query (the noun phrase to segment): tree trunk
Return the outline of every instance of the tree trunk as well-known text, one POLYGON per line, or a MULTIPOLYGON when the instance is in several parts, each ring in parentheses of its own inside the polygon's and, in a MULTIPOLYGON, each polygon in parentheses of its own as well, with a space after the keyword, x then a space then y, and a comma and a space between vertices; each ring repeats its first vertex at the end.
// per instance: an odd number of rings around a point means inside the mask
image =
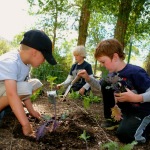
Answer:
POLYGON ((117 39, 122 43, 123 47, 125 47, 125 41, 124 41, 128 25, 129 17, 132 7, 132 1, 134 0, 121 0, 120 6, 119 7, 119 11, 118 18, 115 30, 114 37, 117 39))
POLYGON ((86 38, 88 34, 87 32, 88 28, 88 26, 90 18, 90 13, 91 13, 89 9, 91 2, 91 0, 84 0, 82 6, 81 10, 81 14, 79 24, 79 32, 78 41, 77 45, 85 45, 86 41, 86 38))

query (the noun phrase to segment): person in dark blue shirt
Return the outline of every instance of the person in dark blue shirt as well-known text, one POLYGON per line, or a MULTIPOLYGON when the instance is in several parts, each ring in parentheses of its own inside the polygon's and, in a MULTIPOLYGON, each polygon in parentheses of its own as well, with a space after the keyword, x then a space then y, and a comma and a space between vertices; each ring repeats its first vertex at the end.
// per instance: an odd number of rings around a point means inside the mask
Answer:
MULTIPOLYGON (((93 76, 93 72, 92 69, 91 64, 86 61, 85 62, 86 54, 85 47, 82 45, 75 47, 74 51, 73 49, 73 54, 76 62, 72 66, 69 74, 66 80, 60 84, 57 85, 57 89, 58 89, 62 86, 66 87, 74 80, 77 75, 78 71, 84 69, 87 71, 88 75, 93 76)), ((76 91, 80 91, 78 92, 82 95, 86 94, 86 92, 90 90, 90 85, 86 82, 84 78, 80 78, 77 82, 74 83, 71 89, 71 90, 76 91)))
POLYGON ((142 68, 138 66, 130 64, 126 64, 124 60, 125 58, 125 53, 123 52, 123 48, 121 44, 118 40, 114 39, 108 39, 100 42, 97 47, 95 51, 95 57, 99 62, 103 66, 109 71, 109 75, 106 79, 102 79, 99 81, 91 77, 89 77, 85 70, 80 71, 77 75, 82 77, 93 87, 101 90, 103 99, 104 109, 104 116, 106 120, 101 126, 106 129, 111 130, 117 127, 117 131, 116 134, 121 142, 129 143, 135 140, 139 142, 144 142, 147 140, 147 136, 150 128, 149 122, 150 108, 150 78, 146 71, 142 68), (122 111, 115 115, 121 115, 119 119, 116 122, 112 116, 112 108, 120 108, 117 112, 122 111))

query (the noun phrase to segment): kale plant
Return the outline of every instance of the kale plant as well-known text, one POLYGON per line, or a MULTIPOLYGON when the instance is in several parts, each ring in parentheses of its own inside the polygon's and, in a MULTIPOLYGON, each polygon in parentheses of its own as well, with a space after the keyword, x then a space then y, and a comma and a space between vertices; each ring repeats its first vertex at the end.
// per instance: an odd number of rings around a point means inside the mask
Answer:
POLYGON ((83 132, 79 137, 81 139, 85 141, 86 145, 86 150, 88 150, 88 141, 87 140, 91 137, 87 135, 85 129, 83 132))
POLYGON ((126 88, 132 89, 132 84, 127 80, 125 79, 127 78, 122 78, 118 76, 120 74, 117 74, 113 76, 109 76, 105 79, 104 80, 110 85, 106 86, 106 89, 113 89, 114 91, 119 93, 119 92, 123 93, 121 92, 126 92, 126 88))
POLYGON ((48 94, 48 98, 50 103, 53 104, 54 108, 54 117, 45 116, 41 117, 44 119, 44 123, 37 129, 36 134, 36 140, 38 140, 43 137, 44 137, 46 133, 55 131, 62 121, 60 120, 62 119, 66 119, 64 118, 68 116, 63 114, 62 113, 62 117, 59 118, 61 119, 57 119, 56 108, 56 94, 54 94, 55 92, 53 91, 49 91, 53 93, 52 94, 48 94))
MULTIPOLYGON (((115 90, 113 91, 119 93, 126 92, 126 88, 132 89, 132 85, 131 87, 132 84, 124 78, 120 78, 118 75, 120 74, 117 74, 113 76, 108 76, 105 80, 108 84, 108 86, 106 86, 106 89, 110 89, 115 90)), ((122 117, 122 113, 120 108, 118 107, 117 102, 115 99, 116 105, 115 103, 114 107, 111 108, 111 113, 112 111, 111 117, 116 121, 121 121, 119 120, 123 119, 122 117)))
POLYGON ((119 145, 119 143, 112 141, 106 143, 102 145, 101 145, 100 149, 103 150, 132 150, 133 149, 136 144, 137 146, 137 142, 135 141, 134 141, 131 143, 123 145, 119 145))

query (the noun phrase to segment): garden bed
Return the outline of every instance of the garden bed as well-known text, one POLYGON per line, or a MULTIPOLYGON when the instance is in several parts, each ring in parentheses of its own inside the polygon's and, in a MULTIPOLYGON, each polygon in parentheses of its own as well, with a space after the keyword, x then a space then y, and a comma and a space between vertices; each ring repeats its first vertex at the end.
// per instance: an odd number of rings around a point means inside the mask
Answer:
MULTIPOLYGON (((107 142, 111 140, 116 142, 120 145, 124 145, 119 142, 115 135, 115 131, 107 131, 102 129, 100 125, 103 120, 104 120, 103 115, 103 106, 102 102, 96 103, 91 104, 89 108, 85 109, 83 106, 83 101, 80 99, 76 100, 72 100, 67 98, 65 102, 58 99, 57 100, 56 110, 57 118, 61 118, 62 114, 66 114, 66 117, 63 119, 61 119, 61 123, 57 127, 55 131, 47 132, 43 137, 38 140, 26 137, 22 133, 21 126, 16 118, 13 113, 5 117, 3 123, 1 128, 0 126, 0 149, 5 150, 9 149, 14 150, 76 150, 86 150, 87 148, 90 150, 96 150, 100 149, 100 145, 107 142), (87 146, 85 140, 79 137, 85 132, 88 138, 87 139, 87 146)), ((54 116, 54 109, 53 104, 50 104, 46 95, 42 95, 35 101, 33 103, 34 108, 38 111, 45 116, 54 116)), ((34 118, 30 117, 28 118, 36 131, 42 124, 44 120, 38 121, 34 118)), ((149 150, 150 148, 149 142, 142 145, 137 145, 133 148, 136 150, 149 150)))

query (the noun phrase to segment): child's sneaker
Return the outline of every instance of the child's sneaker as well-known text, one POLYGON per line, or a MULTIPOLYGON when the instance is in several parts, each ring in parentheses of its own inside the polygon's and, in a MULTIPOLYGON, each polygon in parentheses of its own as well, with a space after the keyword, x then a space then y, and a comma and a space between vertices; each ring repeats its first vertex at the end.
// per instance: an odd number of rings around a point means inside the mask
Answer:
POLYGON ((104 121, 101 125, 101 127, 107 130, 113 130, 117 128, 118 128, 119 124, 120 123, 111 119, 106 119, 105 122, 104 121))

